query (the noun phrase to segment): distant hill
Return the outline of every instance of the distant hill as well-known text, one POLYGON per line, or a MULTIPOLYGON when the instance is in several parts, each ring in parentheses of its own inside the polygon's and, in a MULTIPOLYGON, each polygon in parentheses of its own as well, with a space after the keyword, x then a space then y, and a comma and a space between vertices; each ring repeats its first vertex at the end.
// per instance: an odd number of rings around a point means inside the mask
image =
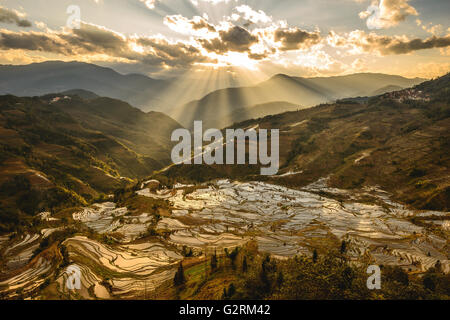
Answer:
MULTIPOLYGON (((194 120, 203 120, 208 127, 221 128, 241 120, 247 109, 257 105, 278 101, 283 101, 304 107, 310 107, 322 103, 329 102, 348 97, 369 96, 376 90, 389 85, 404 88, 411 87, 426 80, 421 78, 409 79, 397 76, 370 73, 336 77, 322 78, 308 78, 292 77, 281 74, 277 75, 266 81, 252 87, 229 88, 215 91, 198 100, 188 103, 169 114, 186 127, 191 127, 194 120)), ((275 108, 272 112, 267 111, 271 114, 275 114, 279 111, 275 108)))
POLYGON ((262 119, 250 120, 232 126, 238 128, 257 127, 265 129, 280 129, 280 174, 291 173, 285 176, 267 177, 259 176, 259 168, 252 166, 192 166, 184 165, 171 167, 165 174, 169 177, 189 181, 207 181, 217 178, 246 179, 252 180, 259 179, 298 188, 329 176, 331 186, 349 189, 360 189, 366 186, 378 186, 394 195, 395 199, 417 209, 450 211, 450 74, 443 77, 423 83, 415 87, 385 94, 367 99, 363 98, 322 105, 298 111, 269 116, 262 119))
MULTIPOLYGON (((0 211, 16 215, 26 214, 33 215, 38 210, 48 210, 59 207, 83 205, 113 191, 133 179, 145 177, 169 163, 171 146, 170 133, 181 125, 162 113, 145 113, 123 102, 109 98, 96 98, 89 100, 81 98, 77 95, 54 94, 41 97, 23 98, 12 96, 0 96, 0 211)), ((0 230, 6 226, 0 224, 0 230)))
POLYGON ((390 85, 386 86, 374 91, 370 96, 375 96, 390 92, 398 91, 404 89, 403 87, 393 85, 390 85))
POLYGON ((75 89, 66 91, 60 93, 61 95, 76 96, 80 97, 81 98, 89 100, 92 99, 99 98, 99 96, 91 91, 79 89, 75 89))
POLYGON ((121 74, 110 68, 102 67, 93 64, 78 62, 49 61, 41 63, 35 63, 27 65, 0 65, 0 95, 11 94, 17 96, 39 96, 54 93, 61 93, 82 90, 91 92, 99 96, 113 98, 125 101, 144 111, 159 111, 167 113, 176 106, 184 104, 195 99, 199 99, 211 91, 226 87, 225 83, 232 85, 233 81, 211 81, 188 74, 182 75, 178 78, 166 79, 154 79, 141 74, 121 74))
POLYGON ((156 94, 171 84, 163 80, 157 80, 141 75, 134 74, 124 75, 118 73, 110 68, 106 68, 91 64, 78 62, 67 62, 51 61, 53 62, 36 63, 28 65, 18 66, 0 66, 0 94, 10 94, 18 96, 39 96, 51 93, 59 93, 76 89, 88 90, 100 96, 105 96, 123 100, 143 109, 159 108, 163 102, 157 100, 156 94))

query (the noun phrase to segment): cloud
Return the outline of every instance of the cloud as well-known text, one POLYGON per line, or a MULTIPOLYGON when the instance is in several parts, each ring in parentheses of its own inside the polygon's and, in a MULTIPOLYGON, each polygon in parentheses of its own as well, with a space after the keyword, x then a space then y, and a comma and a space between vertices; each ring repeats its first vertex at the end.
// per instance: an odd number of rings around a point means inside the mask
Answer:
POLYGON ((53 35, 40 32, 15 32, 3 29, 0 32, 0 48, 4 50, 12 49, 13 50, 20 49, 25 50, 47 52, 67 55, 75 54, 64 41, 58 37, 53 35))
MULTIPOLYGON (((342 74, 351 71, 373 70, 372 66, 376 63, 375 59, 368 59, 368 54, 379 56, 405 54, 424 49, 435 48, 443 49, 441 55, 446 55, 450 46, 450 31, 427 23, 427 30, 434 35, 424 39, 403 36, 385 35, 357 30, 347 33, 332 33, 324 37, 318 29, 311 31, 295 26, 289 26, 285 20, 274 21, 272 17, 261 10, 255 10, 246 5, 240 5, 228 11, 230 15, 217 20, 212 20, 205 14, 187 18, 179 14, 169 15, 164 18, 164 25, 183 36, 182 40, 174 40, 162 35, 143 36, 138 34, 126 35, 96 24, 81 22, 81 29, 68 29, 52 30, 42 23, 35 23, 39 31, 13 31, 6 29, 0 29, 0 52, 9 57, 22 51, 22 56, 37 57, 39 52, 43 53, 39 58, 57 55, 60 60, 76 60, 88 62, 103 62, 134 66, 151 72, 170 73, 182 73, 188 70, 209 70, 209 68, 224 68, 243 67, 248 69, 271 72, 279 72, 279 70, 295 71, 310 75, 342 74), (341 56, 347 54, 361 55, 349 62, 341 56), (439 35, 447 30, 447 36, 439 35)), ((390 1, 381 1, 378 6, 390 7, 390 1)), ((401 21, 401 17, 396 15, 391 21, 401 21)), ((143 0, 138 0, 143 3, 152 4, 143 0)), ((151 1, 154 5, 159 1, 151 1)))
POLYGON ((297 28, 285 29, 279 29, 275 31, 274 36, 274 40, 277 42, 281 42, 281 51, 297 50, 306 49, 314 45, 318 44, 321 40, 320 32, 317 31, 313 32, 309 32, 296 27, 297 28))
POLYGON ((382 29, 389 28, 393 27, 397 25, 401 22, 405 21, 408 16, 418 16, 417 10, 409 4, 409 0, 374 0, 371 6, 369 6, 367 10, 359 13, 359 17, 362 19, 366 19, 367 27, 370 29, 382 29))
POLYGON ((227 3, 231 1, 237 2, 239 0, 191 0, 192 3, 197 6, 199 5, 199 2, 203 2, 210 3, 214 5, 221 3, 227 3))
POLYGON ((433 25, 433 23, 424 24, 420 19, 416 19, 416 22, 417 26, 421 27, 423 30, 433 35, 437 36, 443 33, 444 31, 444 29, 442 25, 441 24, 433 25))
MULTIPOLYGON (((221 3, 227 3, 232 1, 236 2, 239 0, 190 0, 193 5, 198 6, 200 2, 203 2, 210 3, 214 5, 221 3)), ((145 3, 145 4, 147 8, 152 10, 155 9, 156 5, 164 0, 139 0, 140 2, 145 3)))
POLYGON ((210 22, 206 13, 203 17, 197 16, 189 19, 181 15, 174 15, 168 16, 164 19, 164 23, 170 28, 178 33, 191 36, 191 40, 199 45, 202 49, 207 50, 205 54, 210 56, 219 55, 218 59, 228 60, 226 56, 237 53, 246 55, 247 59, 258 61, 268 58, 287 51, 305 50, 320 43, 322 39, 320 35, 320 31, 309 32, 298 28, 288 28, 286 22, 282 21, 275 22, 266 14, 262 10, 257 11, 245 5, 234 8, 231 16, 225 17, 217 25, 210 22), (243 22, 243 26, 237 24, 243 22))
POLYGON ((213 63, 214 61, 208 57, 202 55, 199 49, 192 45, 180 41, 176 42, 171 42, 162 37, 146 37, 135 39, 136 44, 143 47, 144 53, 138 60, 147 64, 157 64, 168 67, 185 68, 198 63, 213 63))
POLYGON ((159 1, 157 0, 139 0, 140 2, 145 3, 146 7, 150 9, 154 9, 156 4, 159 1))
POLYGON ((414 38, 416 39, 410 39, 405 36, 394 36, 378 35, 372 32, 368 34, 360 30, 355 30, 344 36, 331 32, 327 38, 329 44, 334 47, 345 47, 350 49, 354 53, 377 53, 382 55, 405 54, 420 50, 436 48, 444 48, 450 46, 450 34, 442 37, 433 36, 426 39, 414 38))
POLYGON ((223 30, 219 31, 219 37, 209 40, 204 39, 200 39, 199 42, 206 50, 217 53, 222 54, 230 51, 239 52, 249 52, 252 45, 258 43, 258 38, 245 29, 239 26, 235 26, 227 30, 223 30))
POLYGON ((180 41, 172 43, 163 37, 143 37, 135 36, 129 37, 97 25, 85 23, 81 23, 81 29, 69 29, 59 32, 52 31, 42 32, 15 32, 4 29, 0 30, 0 50, 22 50, 46 52, 82 60, 96 59, 100 56, 115 61, 119 60, 123 62, 134 63, 141 63, 162 68, 189 68, 193 63, 208 62, 214 62, 209 58, 201 55, 200 50, 191 44, 180 41))
POLYGON ((26 15, 17 11, 8 9, 0 6, 0 22, 3 23, 14 24, 20 27, 31 27, 32 23, 28 20, 24 19, 26 15))
POLYGON ((164 18, 164 24, 168 26, 172 30, 181 34, 189 35, 208 38, 209 37, 218 36, 217 32, 216 27, 208 22, 208 18, 205 14, 205 17, 195 16, 191 19, 189 19, 181 15, 171 15, 164 18))
MULTIPOLYGON (((107 28, 98 25, 82 22, 80 29, 72 29, 66 28, 59 31, 51 30, 43 24, 41 31, 19 32, 7 30, 0 30, 0 50, 17 50, 34 51, 57 54, 64 58, 87 61, 97 59, 150 66, 152 70, 187 69, 200 65, 241 66, 250 67, 269 58, 278 58, 281 54, 298 50, 304 51, 319 43, 321 39, 319 31, 311 32, 305 31, 298 28, 287 28, 286 23, 276 22, 261 10, 257 11, 247 6, 241 6, 233 12, 240 15, 237 20, 249 22, 255 27, 251 30, 243 26, 235 25, 230 17, 225 17, 217 24, 212 24, 206 14, 189 19, 181 15, 172 15, 164 17, 164 23, 171 29, 181 34, 190 36, 189 40, 172 41, 161 35, 147 37, 135 35, 128 36, 107 28)), ((315 60, 314 56, 318 56, 323 53, 317 50, 310 53, 310 57, 297 61, 315 60)), ((320 61, 325 61, 325 57, 321 56, 320 61)))
POLYGON ((268 24, 273 22, 272 17, 268 16, 264 11, 260 10, 256 11, 247 5, 241 5, 234 8, 232 15, 227 19, 236 24, 242 23, 246 27, 255 24, 268 24))

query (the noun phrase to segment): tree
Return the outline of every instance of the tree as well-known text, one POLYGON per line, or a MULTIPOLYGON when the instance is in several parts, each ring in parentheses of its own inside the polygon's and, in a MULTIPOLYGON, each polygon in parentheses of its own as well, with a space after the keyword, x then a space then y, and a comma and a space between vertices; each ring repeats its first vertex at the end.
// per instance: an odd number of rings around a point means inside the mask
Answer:
POLYGON ((313 254, 313 262, 316 263, 318 258, 318 254, 316 249, 314 249, 313 254))
POLYGON ((228 297, 228 295, 226 287, 223 289, 222 300, 226 300, 228 297))
POLYGON ((340 250, 341 254, 344 254, 346 252, 347 248, 347 244, 345 240, 342 240, 340 250))
POLYGON ((404 286, 408 286, 409 284, 409 279, 408 275, 401 267, 397 266, 393 267, 385 267, 383 273, 384 274, 386 279, 391 282, 396 282, 401 284, 404 286))
POLYGON ((183 266, 181 261, 179 265, 179 266, 174 278, 174 282, 175 286, 178 286, 183 285, 186 281, 184 273, 184 271, 183 266))
POLYGON ((435 271, 439 273, 442 272, 442 265, 440 260, 439 259, 436 263, 434 268, 437 270, 435 271))
POLYGON ((280 271, 278 272, 277 281, 277 286, 280 287, 281 287, 284 281, 284 277, 282 272, 280 271))
POLYGON ((231 298, 235 295, 236 291, 236 289, 233 283, 232 282, 229 286, 228 291, 228 297, 231 298))
POLYGON ((433 291, 437 290, 436 289, 437 278, 436 274, 432 273, 428 273, 424 275, 423 280, 423 286, 427 289, 433 291))
POLYGON ((270 257, 267 257, 262 263, 260 274, 260 279, 262 287, 262 291, 264 294, 268 294, 270 292, 271 288, 271 282, 269 276, 268 264, 270 263, 270 257))
POLYGON ((245 273, 246 273, 248 269, 247 258, 248 257, 244 256, 242 266, 242 272, 245 273))
POLYGON ((211 256, 211 270, 214 271, 217 269, 218 262, 216 252, 211 256))
POLYGON ((231 283, 228 288, 228 290, 227 291, 226 286, 223 290, 222 300, 227 300, 231 298, 235 295, 236 291, 236 289, 233 283, 231 283))
POLYGON ((225 252, 228 258, 230 259, 232 268, 235 269, 235 262, 239 252, 239 248, 237 247, 230 253, 228 253, 228 250, 225 250, 225 252))
POLYGON ((190 247, 188 251, 188 248, 185 246, 183 246, 182 251, 182 255, 185 257, 191 257, 193 256, 193 252, 191 248, 190 247))

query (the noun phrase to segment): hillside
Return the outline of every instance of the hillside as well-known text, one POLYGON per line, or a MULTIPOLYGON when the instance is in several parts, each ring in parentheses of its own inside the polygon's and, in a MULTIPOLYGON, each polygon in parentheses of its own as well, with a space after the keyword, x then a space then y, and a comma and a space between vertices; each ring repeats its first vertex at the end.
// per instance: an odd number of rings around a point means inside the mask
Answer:
MULTIPOLYGON (((396 86, 402 88, 407 88, 425 81, 425 79, 409 79, 398 76, 393 76, 381 74, 356 74, 347 76, 324 78, 300 78, 279 74, 264 82, 252 87, 228 88, 212 92, 200 100, 193 101, 171 112, 170 115, 186 127, 191 127, 194 120, 203 120, 207 127, 222 128, 236 122, 244 120, 242 116, 250 108, 257 105, 278 101, 285 101, 299 106, 310 107, 322 103, 334 101, 343 98, 361 96, 370 96, 375 91, 387 86, 396 86)), ((279 113, 280 109, 275 108, 272 112, 268 111, 266 115, 279 113)), ((379 91, 383 93, 387 91, 379 91)))
MULTIPOLYGON (((245 128, 257 125, 261 128, 280 129, 280 159, 282 167, 280 173, 295 173, 280 177, 264 178, 275 183, 279 183, 292 187, 301 187, 325 177, 330 177, 330 185, 341 188, 361 189, 365 186, 379 186, 393 194, 395 199, 417 209, 450 210, 450 144, 450 107, 449 98, 450 82, 449 75, 435 80, 426 82, 414 88, 385 94, 371 99, 367 102, 359 103, 351 101, 320 105, 313 108, 271 116, 257 120, 251 120, 232 126, 236 128, 245 128)), ((246 166, 175 166, 165 173, 171 178, 182 177, 193 180, 206 181, 218 177, 223 178, 230 177, 235 178, 264 179, 254 175, 259 172, 258 168, 246 166)))
POLYGON ((10 96, 0 96, 0 206, 2 214, 0 229, 5 230, 18 223, 26 223, 27 219, 22 216, 27 214, 31 217, 40 211, 84 204, 103 197, 130 181, 150 174, 168 163, 170 154, 170 131, 181 126, 165 115, 157 113, 146 114, 123 102, 107 98, 96 98, 92 100, 85 100, 77 96, 52 95, 43 97, 21 98, 10 96))
MULTIPOLYGON (((96 130, 113 137, 135 152, 152 158, 165 164, 170 161, 170 152, 172 144, 170 140, 172 131, 182 126, 165 114, 158 112, 151 112, 145 113, 138 109, 122 101, 104 97, 86 100, 78 97, 72 95, 70 99, 62 99, 52 104, 57 106, 75 119, 87 129, 96 130)), ((50 102, 55 98, 55 94, 42 97, 50 102)))

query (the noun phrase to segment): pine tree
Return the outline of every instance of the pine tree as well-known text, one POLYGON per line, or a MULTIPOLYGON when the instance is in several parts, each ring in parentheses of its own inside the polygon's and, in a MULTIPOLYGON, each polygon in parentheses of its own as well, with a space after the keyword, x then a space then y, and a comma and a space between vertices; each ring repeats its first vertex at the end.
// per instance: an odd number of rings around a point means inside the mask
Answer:
POLYGON ((242 265, 242 269, 243 273, 246 273, 248 269, 247 259, 246 256, 244 256, 242 265))
POLYGON ((225 287, 223 290, 222 300, 226 300, 228 297, 227 289, 225 287))
POLYGON ((260 273, 260 279, 262 286, 263 293, 267 294, 268 293, 269 293, 271 286, 271 284, 267 270, 267 263, 268 265, 267 259, 262 262, 262 265, 260 273))
POLYGON ((211 256, 211 270, 214 271, 218 268, 217 267, 218 262, 216 253, 213 253, 215 254, 211 256))
POLYGON ((345 240, 344 239, 341 243, 341 247, 340 250, 341 254, 344 254, 346 252, 347 248, 347 244, 345 240))
POLYGON ((232 298, 235 294, 236 293, 236 289, 233 283, 232 282, 229 286, 228 291, 228 295, 227 293, 228 298, 232 298))
POLYGON ((318 254, 316 249, 314 249, 313 254, 313 262, 316 263, 318 258, 318 254))
POLYGON ((232 252, 228 254, 228 256, 231 261, 231 265, 234 270, 235 268, 235 262, 239 252, 239 248, 237 246, 232 252))
POLYGON ((442 265, 440 260, 438 260, 435 265, 436 272, 440 273, 441 271, 442 273, 442 265))
POLYGON ((184 275, 184 271, 181 261, 179 265, 179 266, 174 278, 174 282, 175 286, 179 286, 185 283, 186 280, 184 275))
POLYGON ((284 277, 281 271, 278 272, 277 283, 278 287, 281 287, 284 281, 284 277))

